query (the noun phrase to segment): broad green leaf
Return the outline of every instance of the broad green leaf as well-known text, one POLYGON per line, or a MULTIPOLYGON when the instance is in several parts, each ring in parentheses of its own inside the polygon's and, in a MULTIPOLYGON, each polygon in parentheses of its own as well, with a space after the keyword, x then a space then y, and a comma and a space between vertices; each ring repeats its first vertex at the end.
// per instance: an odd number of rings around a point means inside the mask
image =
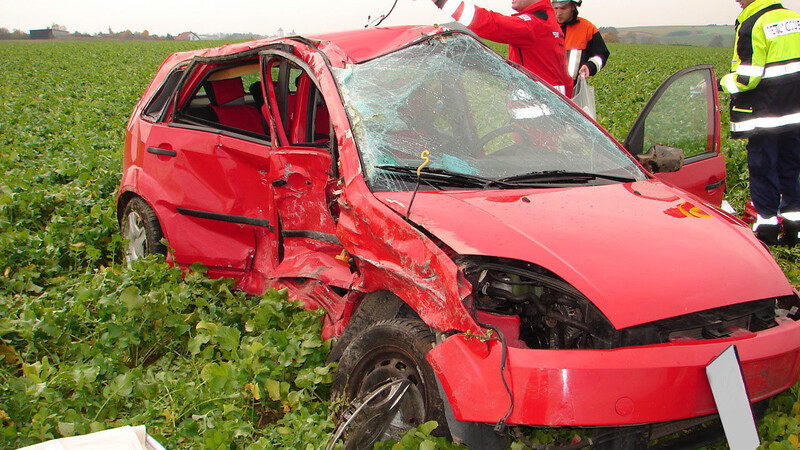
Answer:
POLYGON ((211 337, 205 334, 198 334, 190 339, 188 345, 190 352, 194 355, 198 354, 201 350, 202 346, 210 341, 211 337))
POLYGON ((145 300, 139 295, 139 289, 135 286, 130 286, 121 292, 119 300, 126 306, 129 313, 136 311, 140 308, 145 304, 145 300))
POLYGON ((117 376, 103 389, 103 395, 107 398, 118 397, 125 397, 130 396, 133 389, 133 379, 131 371, 117 376))
POLYGON ((216 332, 216 336, 219 342, 219 345, 223 350, 230 351, 236 350, 239 347, 240 331, 232 327, 224 326, 219 326, 216 332))
POLYGON ((219 391, 224 389, 228 383, 232 381, 234 373, 230 363, 226 362, 220 363, 210 363, 204 366, 200 374, 202 380, 206 382, 212 391, 219 391))
POLYGON ((438 422, 434 420, 432 420, 424 423, 418 427, 418 430, 426 435, 430 435, 432 431, 438 427, 438 422))
POLYGON ((430 440, 425 440, 419 444, 419 450, 433 450, 437 448, 437 446, 435 442, 430 440))
POLYGON ((281 398, 280 385, 280 381, 269 379, 264 382, 264 386, 268 394, 270 399, 274 401, 279 401, 281 398))

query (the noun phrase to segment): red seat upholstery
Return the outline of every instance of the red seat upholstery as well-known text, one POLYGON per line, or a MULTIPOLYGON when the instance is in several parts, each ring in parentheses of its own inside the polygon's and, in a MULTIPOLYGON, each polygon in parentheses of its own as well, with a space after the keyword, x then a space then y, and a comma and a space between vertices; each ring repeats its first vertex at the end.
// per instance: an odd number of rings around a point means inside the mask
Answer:
POLYGON ((220 124, 259 134, 264 134, 264 129, 262 117, 258 108, 245 104, 245 92, 241 78, 234 78, 210 81, 204 84, 211 106, 217 116, 220 124))

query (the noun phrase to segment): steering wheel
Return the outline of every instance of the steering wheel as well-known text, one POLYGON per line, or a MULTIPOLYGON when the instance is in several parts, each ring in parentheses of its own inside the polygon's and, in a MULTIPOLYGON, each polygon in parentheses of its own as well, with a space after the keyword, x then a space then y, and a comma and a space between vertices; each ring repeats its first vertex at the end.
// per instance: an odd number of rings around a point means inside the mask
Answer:
POLYGON ((523 148, 527 148, 532 146, 532 141, 528 132, 517 125, 506 125, 491 131, 482 137, 477 144, 477 150, 481 155, 485 154, 485 146, 490 142, 500 136, 508 134, 513 134, 519 137, 521 142, 515 142, 510 145, 501 148, 492 152, 493 153, 499 152, 512 149, 523 148))

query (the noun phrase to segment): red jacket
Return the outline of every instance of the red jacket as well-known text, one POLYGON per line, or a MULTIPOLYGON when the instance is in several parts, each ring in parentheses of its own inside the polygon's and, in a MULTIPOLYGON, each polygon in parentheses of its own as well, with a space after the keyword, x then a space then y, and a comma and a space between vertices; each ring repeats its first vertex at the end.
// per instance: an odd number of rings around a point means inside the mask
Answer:
POLYGON ((508 16, 466 3, 460 5, 452 15, 480 37, 494 41, 509 44, 509 60, 518 63, 546 82, 560 90, 571 98, 573 81, 568 72, 564 36, 560 26, 556 21, 554 11, 549 0, 541 0, 519 13, 508 16), (469 23, 465 23, 471 14, 473 19, 469 23))

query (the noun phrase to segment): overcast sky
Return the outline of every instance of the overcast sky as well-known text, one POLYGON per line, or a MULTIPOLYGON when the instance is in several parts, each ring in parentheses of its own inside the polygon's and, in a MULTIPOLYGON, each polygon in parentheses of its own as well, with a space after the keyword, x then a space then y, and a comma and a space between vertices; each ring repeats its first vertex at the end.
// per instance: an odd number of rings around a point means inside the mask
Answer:
MULTIPOLYGON (((0 0, 0 27, 24 30, 46 28, 54 23, 66 26, 68 30, 92 34, 109 31, 147 31, 157 35, 176 34, 187 31, 203 34, 242 32, 269 35, 281 28, 286 32, 295 31, 300 33, 341 30, 364 27, 368 21, 388 12, 394 0, 224 0, 220 1, 184 0, 139 0, 135 1, 109 0, 0 0)), ((585 0, 579 12, 599 27, 608 26, 620 27, 654 25, 687 25, 732 24, 741 10, 735 0, 585 0)), ((398 0, 394 11, 382 25, 446 23, 452 19, 443 14, 428 0, 398 0)), ((473 0, 474 4, 503 13, 511 14, 511 0, 473 0)), ((783 5, 800 12, 800 0, 784 0, 783 5)))

